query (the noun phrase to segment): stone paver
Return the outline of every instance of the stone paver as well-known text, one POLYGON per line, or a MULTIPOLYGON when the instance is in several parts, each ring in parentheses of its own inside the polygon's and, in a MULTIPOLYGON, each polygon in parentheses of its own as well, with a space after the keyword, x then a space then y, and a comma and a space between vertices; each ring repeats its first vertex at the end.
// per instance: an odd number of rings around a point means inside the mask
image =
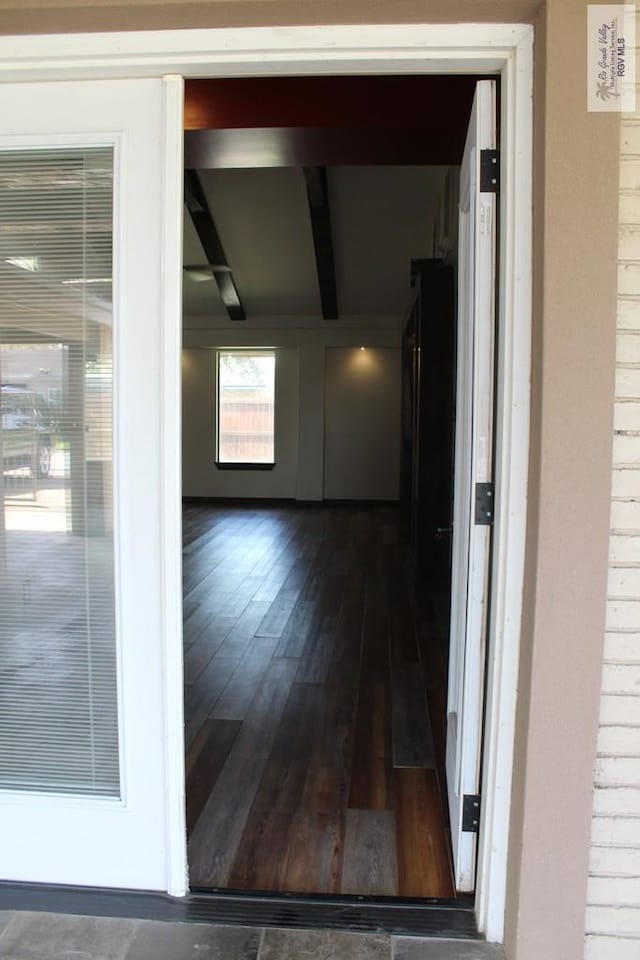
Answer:
POLYGON ((34 912, 16 912, 0 937, 0 954, 4 960, 123 960, 138 925, 138 921, 121 919, 86 917, 34 912))
POLYGON ((14 915, 14 911, 4 911, 0 910, 0 938, 2 933, 14 915))
POLYGON ((392 960, 503 960, 503 952, 501 947, 477 941, 471 941, 427 939, 404 937, 392 937, 392 960))
POLYGON ((257 960, 262 931, 258 928, 190 923, 141 921, 125 956, 125 960, 201 960, 257 960))
POLYGON ((259 960, 391 960, 390 937, 385 935, 345 933, 330 931, 308 931, 269 929, 265 932, 259 960))
POLYGON ((226 925, 87 917, 38 912, 0 911, 0 957, 4 960, 504 960, 501 947, 477 941, 434 939, 312 930, 266 929, 226 925))

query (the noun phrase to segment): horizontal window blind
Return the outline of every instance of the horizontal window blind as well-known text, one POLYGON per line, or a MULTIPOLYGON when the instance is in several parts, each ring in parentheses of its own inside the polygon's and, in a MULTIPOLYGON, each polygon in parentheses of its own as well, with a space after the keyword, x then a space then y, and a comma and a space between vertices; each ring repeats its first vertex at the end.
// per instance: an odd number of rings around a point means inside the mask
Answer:
POLYGON ((112 293, 113 151, 109 148, 0 151, 0 789, 119 796, 119 769, 114 590, 112 460, 112 293))

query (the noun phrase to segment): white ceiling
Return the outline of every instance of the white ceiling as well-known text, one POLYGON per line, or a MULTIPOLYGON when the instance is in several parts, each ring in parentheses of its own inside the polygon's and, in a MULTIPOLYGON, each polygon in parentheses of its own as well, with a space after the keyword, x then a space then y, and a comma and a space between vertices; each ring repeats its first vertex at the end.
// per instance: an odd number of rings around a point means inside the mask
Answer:
MULTIPOLYGON (((390 166, 332 167, 327 169, 339 311, 339 323, 371 317, 401 320, 408 299, 410 259, 431 256, 435 209, 447 167, 390 166)), ((305 181, 302 168, 207 169, 198 173, 248 319, 322 318, 305 181)), ((215 280, 197 282, 184 274, 184 316, 224 320, 226 313, 215 280)), ((206 258, 188 213, 185 208, 184 264, 205 264, 206 258)))

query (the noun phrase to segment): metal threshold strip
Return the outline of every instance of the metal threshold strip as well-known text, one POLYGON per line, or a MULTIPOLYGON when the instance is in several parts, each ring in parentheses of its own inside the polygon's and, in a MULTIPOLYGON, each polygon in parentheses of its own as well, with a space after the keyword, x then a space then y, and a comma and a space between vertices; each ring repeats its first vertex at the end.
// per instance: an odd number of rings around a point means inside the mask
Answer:
POLYGON ((472 896, 453 900, 352 896, 334 896, 225 890, 195 890, 183 898, 174 898, 160 893, 42 884, 0 882, 0 910, 42 911, 80 915, 181 922, 232 924, 249 926, 339 930, 357 932, 382 932, 397 935, 462 939, 481 939, 476 927, 472 896))

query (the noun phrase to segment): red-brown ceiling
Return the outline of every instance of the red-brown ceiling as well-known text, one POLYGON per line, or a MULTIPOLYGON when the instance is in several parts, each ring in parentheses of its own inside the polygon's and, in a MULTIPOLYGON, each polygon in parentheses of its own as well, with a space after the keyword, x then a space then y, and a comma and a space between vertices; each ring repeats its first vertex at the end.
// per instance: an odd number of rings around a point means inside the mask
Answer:
POLYGON ((317 164, 460 164, 477 76, 360 76, 356 77, 324 77, 187 80, 185 94, 185 165, 195 168, 302 165, 317 164))

